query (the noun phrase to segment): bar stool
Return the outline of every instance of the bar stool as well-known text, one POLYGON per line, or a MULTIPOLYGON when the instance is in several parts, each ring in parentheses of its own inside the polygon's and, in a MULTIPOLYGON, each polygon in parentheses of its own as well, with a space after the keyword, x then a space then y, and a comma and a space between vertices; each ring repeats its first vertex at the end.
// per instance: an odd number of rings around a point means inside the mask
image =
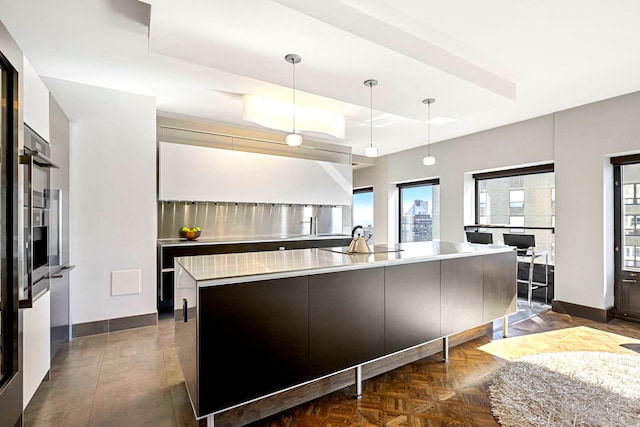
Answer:
POLYGON ((529 266, 528 279, 517 279, 517 283, 526 283, 528 287, 528 298, 529 308, 532 304, 532 293, 534 289, 545 288, 545 304, 548 304, 548 252, 544 251, 536 252, 535 247, 535 236, 531 234, 511 234, 503 233, 504 244, 510 246, 515 246, 518 258, 525 259, 529 266), (537 258, 545 256, 545 282, 538 282, 533 280, 535 261, 537 258))
POLYGON ((486 232, 478 232, 466 231, 466 238, 469 243, 484 244, 493 244, 493 237, 492 233, 486 232))

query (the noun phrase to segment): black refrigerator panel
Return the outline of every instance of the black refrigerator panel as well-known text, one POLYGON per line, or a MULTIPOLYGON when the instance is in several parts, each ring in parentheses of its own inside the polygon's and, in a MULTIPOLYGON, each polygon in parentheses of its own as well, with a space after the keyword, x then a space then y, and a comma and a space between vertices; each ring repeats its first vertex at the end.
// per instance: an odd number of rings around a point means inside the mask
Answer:
POLYGON ((19 103, 18 88, 18 73, 11 61, 17 61, 17 67, 21 67, 22 53, 0 21, 0 427, 13 427, 22 424, 22 395, 21 350, 19 298, 19 271, 18 262, 20 227, 18 222, 19 208, 18 167, 18 146, 20 119, 18 108, 19 103))

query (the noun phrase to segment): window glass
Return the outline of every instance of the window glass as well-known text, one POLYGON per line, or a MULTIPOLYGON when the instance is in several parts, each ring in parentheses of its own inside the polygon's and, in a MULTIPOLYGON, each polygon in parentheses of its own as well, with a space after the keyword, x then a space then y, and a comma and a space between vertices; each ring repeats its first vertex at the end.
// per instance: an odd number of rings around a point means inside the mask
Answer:
POLYGON ((555 213, 555 195, 554 172, 520 175, 517 179, 513 176, 483 179, 478 179, 478 204, 476 208, 478 212, 478 218, 487 218, 480 223, 495 225, 511 225, 510 217, 524 217, 524 223, 520 226, 535 227, 551 227, 553 217, 555 213))
POLYGON ((524 200, 525 202, 524 194, 524 190, 511 190, 509 195, 509 199, 510 207, 513 208, 520 208, 524 207, 524 200))
POLYGON ((510 216, 509 219, 509 225, 513 227, 523 227, 525 223, 525 217, 523 216, 510 216))
POLYGON ((623 202, 622 206, 623 224, 624 231, 623 235, 624 259, 624 267, 634 269, 640 268, 640 258, 638 250, 640 247, 640 200, 640 164, 625 164, 622 169, 622 192, 623 202))
POLYGON ((363 227, 364 235, 368 240, 371 245, 374 229, 374 220, 373 189, 366 189, 364 190, 355 190, 353 196, 353 210, 352 214, 353 220, 353 226, 360 225, 363 227))
POLYGON ((400 242, 410 242, 431 241, 439 238, 439 185, 436 183, 426 183, 422 184, 399 185, 401 215, 400 234, 400 242))

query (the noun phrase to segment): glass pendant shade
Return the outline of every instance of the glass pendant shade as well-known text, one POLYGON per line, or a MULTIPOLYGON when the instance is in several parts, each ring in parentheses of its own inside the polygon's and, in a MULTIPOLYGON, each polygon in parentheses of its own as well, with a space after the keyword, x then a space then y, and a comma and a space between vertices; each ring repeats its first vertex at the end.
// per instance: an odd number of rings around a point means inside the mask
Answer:
POLYGON ((296 133, 293 133, 286 136, 286 144, 290 146, 299 146, 303 143, 303 139, 301 135, 296 133))
POLYGON ((427 156, 423 158, 422 161, 425 166, 431 166, 435 164, 436 162, 436 161, 435 157, 431 156, 427 156))
POLYGON ((366 157, 377 157, 378 155, 378 151, 377 147, 372 146, 365 148, 365 153, 366 157))

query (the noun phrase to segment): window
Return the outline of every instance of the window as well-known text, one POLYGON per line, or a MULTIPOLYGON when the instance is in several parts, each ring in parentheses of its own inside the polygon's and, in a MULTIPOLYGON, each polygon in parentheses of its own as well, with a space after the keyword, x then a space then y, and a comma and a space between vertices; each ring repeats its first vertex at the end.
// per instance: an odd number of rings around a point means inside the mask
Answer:
POLYGON ((439 180, 432 180, 398 185, 399 190, 400 216, 400 228, 399 239, 400 243, 409 242, 431 241, 439 237, 439 180))
POLYGON ((509 225, 513 227, 524 227, 525 223, 525 217, 523 216, 510 216, 509 219, 509 225))
POLYGON ((639 200, 640 198, 640 183, 626 183, 623 185, 623 189, 624 205, 636 205, 640 204, 639 200))
POLYGON ((353 209, 352 214, 353 226, 360 225, 363 227, 365 237, 370 240, 373 235, 374 229, 374 208, 373 201, 374 197, 373 188, 354 189, 353 196, 353 209))
POLYGON ((476 183, 476 223, 492 225, 505 225, 525 227, 553 227, 553 222, 555 199, 555 181, 553 164, 477 174, 473 176, 476 183))
POLYGON ((479 200, 478 204, 479 208, 486 208, 487 206, 487 193, 484 191, 483 191, 479 193, 479 200))
POLYGON ((511 190, 509 194, 509 204, 510 208, 523 208, 524 206, 524 198, 525 194, 524 190, 511 190))

